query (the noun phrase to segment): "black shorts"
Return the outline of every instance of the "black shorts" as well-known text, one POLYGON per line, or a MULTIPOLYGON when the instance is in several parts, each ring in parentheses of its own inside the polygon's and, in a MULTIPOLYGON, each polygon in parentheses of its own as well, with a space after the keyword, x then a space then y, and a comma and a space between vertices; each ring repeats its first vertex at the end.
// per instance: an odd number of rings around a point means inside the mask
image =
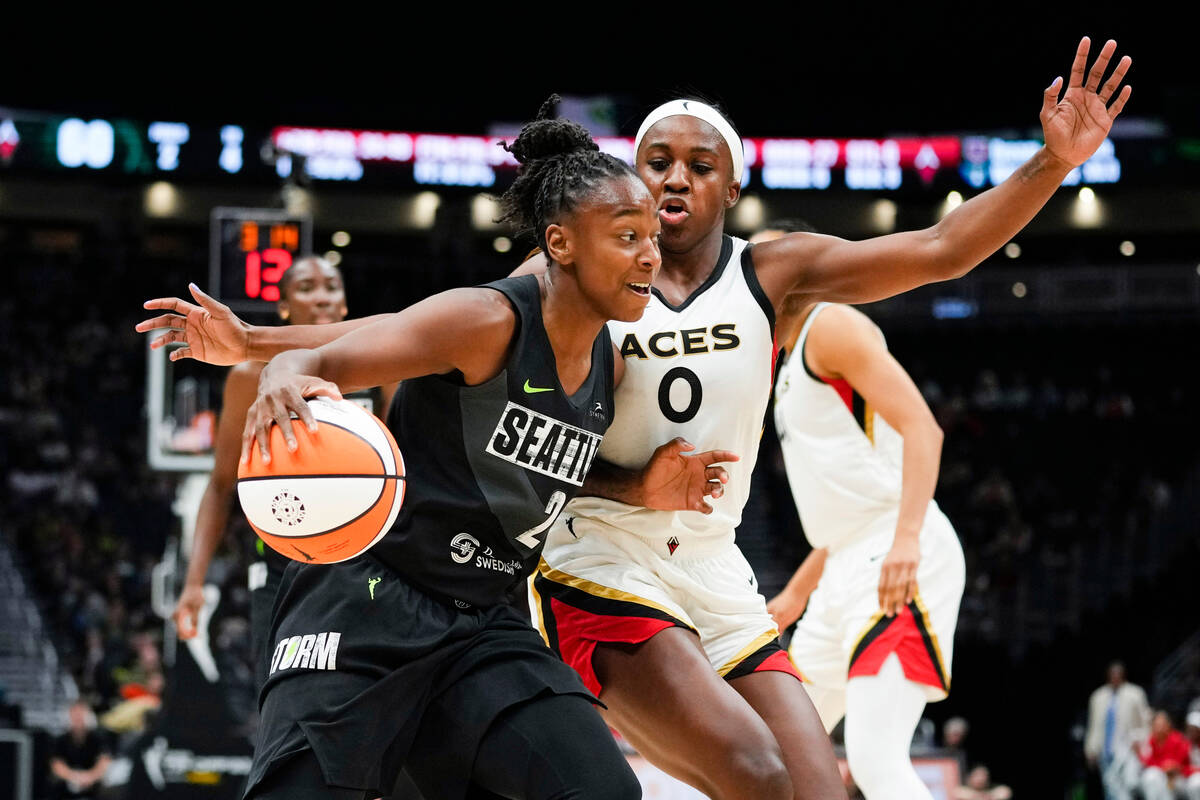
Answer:
MULTIPOLYGON (((506 709, 544 694, 577 695, 598 704, 574 672, 549 650, 536 632, 509 606, 461 609, 420 590, 367 554, 347 563, 329 566, 290 564, 284 573, 272 620, 267 682, 264 687, 259 735, 246 793, 293 756, 311 749, 328 785, 381 793, 390 790, 409 756, 426 714, 452 721, 449 726, 427 725, 421 735, 437 737, 437 752, 459 764, 472 764, 479 743, 494 720, 506 709)), ((457 786, 438 793, 449 798, 459 793, 457 786)))

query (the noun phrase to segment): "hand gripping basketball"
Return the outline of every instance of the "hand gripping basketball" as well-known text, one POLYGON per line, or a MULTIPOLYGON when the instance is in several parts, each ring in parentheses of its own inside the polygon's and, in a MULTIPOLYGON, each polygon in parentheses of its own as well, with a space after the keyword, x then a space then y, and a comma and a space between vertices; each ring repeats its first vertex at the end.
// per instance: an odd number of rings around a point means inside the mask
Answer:
POLYGON ((306 563, 334 564, 357 556, 383 538, 396 519, 405 493, 404 462, 386 425, 352 401, 320 398, 303 403, 313 426, 298 426, 294 434, 299 443, 293 448, 282 447, 282 433, 277 426, 269 432, 276 440, 276 457, 268 463, 251 447, 248 458, 239 466, 237 489, 242 508, 253 529, 267 545, 289 558, 306 563))
POLYGON ((271 371, 264 370, 257 398, 247 411, 241 458, 243 464, 249 461, 252 449, 256 441, 263 463, 271 463, 271 425, 277 425, 288 451, 296 451, 297 441, 292 421, 293 413, 310 433, 317 431, 317 422, 305 398, 323 396, 335 400, 342 400, 339 388, 331 382, 312 376, 299 375, 278 369, 271 371))

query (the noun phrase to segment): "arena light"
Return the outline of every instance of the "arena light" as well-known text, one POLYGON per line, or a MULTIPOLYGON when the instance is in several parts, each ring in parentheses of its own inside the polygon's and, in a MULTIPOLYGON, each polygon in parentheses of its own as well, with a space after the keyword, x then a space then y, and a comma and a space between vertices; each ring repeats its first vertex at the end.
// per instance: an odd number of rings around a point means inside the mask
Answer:
POLYGON ((500 205, 493 196, 486 194, 478 194, 472 199, 471 210, 471 218, 473 227, 477 230, 493 230, 499 226, 496 221, 501 213, 500 205))
POLYGON ((419 193, 413 198, 409 211, 409 220, 412 226, 419 229, 428 229, 433 227, 441 200, 440 196, 432 191, 424 191, 419 193))
POLYGON ((1022 252, 1022 250, 1019 244, 1015 242, 1010 242, 1004 246, 1004 253, 1008 258, 1013 259, 1019 258, 1022 252))
POLYGON ((282 193, 286 210, 292 214, 311 214, 313 207, 312 194, 305 189, 301 187, 293 185, 288 185, 283 188, 282 193))
POLYGON ((333 245, 339 248, 343 248, 349 245, 351 241, 351 237, 349 233, 345 231, 338 231, 333 233, 331 239, 333 245))
POLYGON ((946 196, 939 210, 939 219, 944 217, 952 211, 960 206, 964 201, 962 194, 956 190, 952 190, 946 196))
POLYGON ((880 233, 889 233, 895 230, 898 207, 895 202, 885 199, 876 200, 871 206, 870 211, 871 222, 875 230, 880 233))
POLYGON ((1026 297, 1028 292, 1028 288, 1024 282, 1018 281, 1012 284, 1011 289, 1013 296, 1019 299, 1026 297))
POLYGON ((1087 228, 1099 227, 1103 221, 1103 205, 1091 187, 1081 187, 1071 209, 1071 221, 1076 227, 1087 228))
POLYGON ((165 181, 157 181, 146 188, 144 203, 145 211, 148 216, 161 218, 172 216, 178 212, 179 202, 179 192, 173 184, 165 181))
POLYGON ((512 241, 507 237, 501 236, 495 238, 493 241, 493 247, 495 251, 502 254, 510 252, 512 248, 512 241))
POLYGON ((1119 247, 1119 251, 1123 256, 1130 257, 1134 255, 1136 251, 1136 246, 1131 240, 1125 240, 1120 243, 1119 247))
POLYGON ((333 266, 336 267, 340 265, 343 259, 342 254, 335 250, 331 250, 324 253, 323 258, 333 266))
POLYGON ((765 206, 762 200, 757 195, 749 194, 741 197, 734 209, 732 222, 735 228, 746 230, 757 230, 763 226, 765 218, 765 206))

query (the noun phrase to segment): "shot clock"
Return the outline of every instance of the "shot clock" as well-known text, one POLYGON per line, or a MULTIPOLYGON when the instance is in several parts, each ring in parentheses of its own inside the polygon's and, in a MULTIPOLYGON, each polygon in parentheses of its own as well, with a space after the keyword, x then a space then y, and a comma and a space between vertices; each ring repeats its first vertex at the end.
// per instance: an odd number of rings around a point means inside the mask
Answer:
POLYGON ((236 208, 218 207, 211 212, 210 292, 236 312, 273 313, 275 303, 280 299, 279 280, 296 259, 311 252, 311 217, 274 209, 236 208))

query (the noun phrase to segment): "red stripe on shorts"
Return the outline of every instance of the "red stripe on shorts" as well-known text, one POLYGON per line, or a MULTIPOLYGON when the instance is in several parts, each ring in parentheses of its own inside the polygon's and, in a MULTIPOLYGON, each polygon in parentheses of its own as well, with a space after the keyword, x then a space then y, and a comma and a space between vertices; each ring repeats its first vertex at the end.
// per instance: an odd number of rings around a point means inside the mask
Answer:
POLYGON ((896 652, 906 677, 911 681, 948 692, 947 682, 943 677, 934 653, 921 630, 926 627, 923 617, 919 619, 913 613, 914 604, 907 605, 896 617, 882 617, 865 636, 852 656, 848 677, 877 675, 888 655, 896 652))
POLYGON ((667 620, 645 617, 600 615, 570 605, 552 597, 549 604, 553 619, 545 621, 547 625, 553 625, 556 630, 559 656, 580 675, 585 685, 598 698, 602 687, 593 665, 593 655, 597 644, 601 642, 615 642, 633 644, 644 642, 666 628, 676 627, 676 623, 667 620))

